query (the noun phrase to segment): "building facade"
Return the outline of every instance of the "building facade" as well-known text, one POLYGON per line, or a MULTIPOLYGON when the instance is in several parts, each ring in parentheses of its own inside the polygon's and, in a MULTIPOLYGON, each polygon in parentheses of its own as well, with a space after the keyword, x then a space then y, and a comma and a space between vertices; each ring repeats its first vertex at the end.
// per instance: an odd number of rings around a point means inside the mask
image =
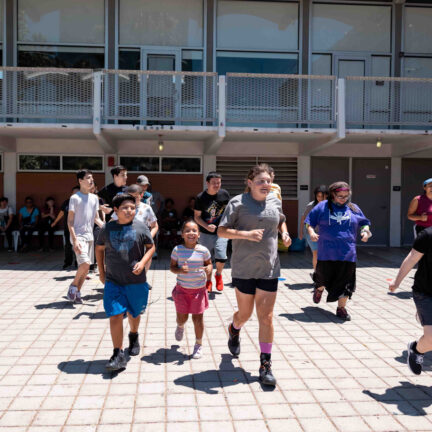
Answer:
POLYGON ((39 206, 49 194, 61 202, 75 183, 73 173, 81 166, 93 168, 98 185, 111 181, 109 167, 120 162, 128 168, 131 180, 145 172, 156 190, 175 200, 178 211, 185 207, 188 199, 202 189, 206 172, 216 169, 223 173, 225 186, 232 194, 241 192, 247 168, 258 161, 269 162, 276 169, 276 181, 281 185, 290 232, 297 234, 299 218, 316 185, 344 179, 353 185, 354 199, 374 223, 373 244, 397 246, 412 241, 412 223, 405 219, 410 198, 422 192, 422 181, 432 175, 432 1, 369 1, 159 0, 0 0, 1 95, 0 122, 0 190, 14 206, 21 207, 25 196, 32 195, 39 206))

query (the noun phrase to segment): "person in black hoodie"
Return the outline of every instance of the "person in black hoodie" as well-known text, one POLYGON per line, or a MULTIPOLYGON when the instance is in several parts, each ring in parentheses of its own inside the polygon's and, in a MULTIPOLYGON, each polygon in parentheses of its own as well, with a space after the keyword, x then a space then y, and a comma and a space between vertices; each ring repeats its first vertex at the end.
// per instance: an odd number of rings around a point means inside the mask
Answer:
POLYGON ((98 196, 103 199, 105 205, 109 207, 101 208, 106 214, 106 222, 108 222, 111 218, 113 208, 112 207, 112 200, 116 195, 125 191, 127 179, 127 170, 123 165, 119 165, 111 169, 111 173, 113 177, 113 183, 111 183, 106 186, 98 192, 98 196))

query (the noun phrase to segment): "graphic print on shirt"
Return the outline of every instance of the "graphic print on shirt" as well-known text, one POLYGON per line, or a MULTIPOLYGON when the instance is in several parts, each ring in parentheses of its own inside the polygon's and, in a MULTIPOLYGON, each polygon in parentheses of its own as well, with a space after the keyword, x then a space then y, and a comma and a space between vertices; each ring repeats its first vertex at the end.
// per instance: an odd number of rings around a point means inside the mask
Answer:
POLYGON ((208 219, 207 223, 210 224, 214 223, 218 218, 220 218, 225 208, 225 205, 220 205, 220 203, 213 201, 212 203, 207 210, 207 212, 210 216, 208 219))
POLYGON ((110 241, 112 246, 117 252, 124 251, 130 251, 134 245, 135 240, 137 236, 136 231, 132 226, 124 227, 124 229, 119 231, 115 230, 109 231, 110 241))
POLYGON ((333 215, 330 211, 329 214, 329 224, 330 226, 331 222, 330 220, 334 220, 340 225, 342 225, 342 222, 347 221, 349 221, 349 224, 351 224, 351 213, 348 209, 344 212, 334 212, 333 215))

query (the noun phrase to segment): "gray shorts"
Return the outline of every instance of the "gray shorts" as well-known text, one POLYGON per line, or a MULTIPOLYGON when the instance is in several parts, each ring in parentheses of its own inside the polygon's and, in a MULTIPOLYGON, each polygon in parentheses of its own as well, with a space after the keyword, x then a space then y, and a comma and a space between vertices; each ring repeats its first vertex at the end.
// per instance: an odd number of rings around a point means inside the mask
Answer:
POLYGON ((77 263, 78 267, 79 266, 84 263, 91 265, 94 263, 94 242, 92 241, 88 241, 81 239, 78 240, 81 248, 81 252, 82 253, 78 254, 75 252, 77 263))
POLYGON ((225 262, 227 259, 227 245, 228 239, 222 238, 216 235, 206 234, 207 233, 200 233, 199 243, 205 247, 209 250, 213 258, 218 262, 225 262))
POLYGON ((413 291, 413 299, 415 303, 419 319, 422 326, 426 326, 432 325, 432 296, 427 295, 417 291, 413 291))

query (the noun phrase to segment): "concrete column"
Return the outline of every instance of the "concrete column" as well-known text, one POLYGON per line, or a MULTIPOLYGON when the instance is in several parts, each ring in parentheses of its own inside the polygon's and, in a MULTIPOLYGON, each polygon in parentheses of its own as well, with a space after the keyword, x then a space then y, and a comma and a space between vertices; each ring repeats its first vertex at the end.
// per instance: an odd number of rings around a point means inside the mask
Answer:
POLYGON ((300 220, 304 212, 306 206, 310 201, 310 190, 311 168, 311 160, 310 156, 298 156, 297 175, 298 199, 298 223, 300 223, 300 220), (307 185, 309 190, 300 190, 300 185, 307 185))
MULTIPOLYGON (((391 157, 391 176, 390 219, 390 247, 401 247, 401 191, 393 191, 393 186, 401 186, 402 180, 402 159, 399 157, 391 157)), ((373 231, 373 225, 372 227, 372 233, 373 231)))
MULTIPOLYGON (((208 172, 212 171, 216 171, 216 156, 214 155, 204 155, 203 158, 203 165, 202 169, 203 173, 203 185, 204 189, 206 186, 206 182, 205 180, 208 173, 208 172)), ((223 186, 223 178, 222 180, 222 188, 223 186)))
POLYGON ((16 211, 16 180, 17 164, 16 157, 17 157, 15 152, 3 152, 3 161, 4 183, 4 195, 9 199, 9 203, 12 208, 16 211))

